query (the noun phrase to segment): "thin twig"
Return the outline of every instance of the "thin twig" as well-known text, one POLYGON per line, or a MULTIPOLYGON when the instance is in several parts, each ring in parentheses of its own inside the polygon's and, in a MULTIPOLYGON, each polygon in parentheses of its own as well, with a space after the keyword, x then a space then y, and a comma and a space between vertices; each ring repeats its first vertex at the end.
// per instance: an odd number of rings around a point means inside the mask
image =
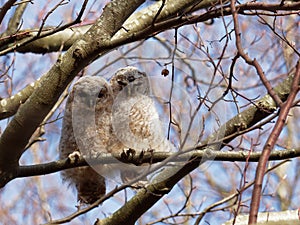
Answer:
POLYGON ((241 35, 239 27, 238 17, 238 13, 237 9, 235 5, 236 0, 231 0, 231 8, 234 25, 235 36, 236 40, 236 45, 238 52, 239 55, 243 58, 246 63, 250 65, 255 67, 256 71, 267 90, 269 95, 273 98, 277 106, 280 106, 282 103, 281 99, 278 96, 273 89, 270 83, 266 77, 264 73, 262 68, 259 63, 255 58, 251 59, 248 54, 245 53, 242 44, 241 39, 241 35))

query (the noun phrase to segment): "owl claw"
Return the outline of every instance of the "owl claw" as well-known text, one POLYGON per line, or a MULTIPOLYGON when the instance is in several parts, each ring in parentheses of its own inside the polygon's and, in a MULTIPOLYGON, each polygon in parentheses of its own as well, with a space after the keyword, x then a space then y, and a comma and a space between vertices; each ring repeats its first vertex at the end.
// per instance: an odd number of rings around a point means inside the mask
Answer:
MULTIPOLYGON (((150 153, 151 155, 151 160, 153 156, 154 149, 146 149, 148 150, 143 150, 140 152, 137 164, 136 164, 137 166, 143 164, 145 153, 150 153)), ((152 159, 150 163, 151 165, 152 163, 152 159)))
POLYGON ((138 164, 141 164, 144 156, 145 155, 145 151, 143 150, 142 150, 139 155, 138 162, 138 164))
POLYGON ((79 159, 81 155, 82 154, 78 151, 76 151, 72 152, 72 153, 68 155, 68 159, 70 162, 71 163, 76 163, 79 159))
POLYGON ((146 152, 150 152, 151 154, 153 153, 153 149, 143 150, 139 153, 138 157, 135 157, 137 152, 133 149, 129 148, 124 148, 121 154, 121 158, 127 162, 132 163, 137 166, 141 166, 139 165, 143 164, 143 160, 146 152))
POLYGON ((128 161, 132 161, 135 155, 136 151, 134 149, 128 148, 124 148, 122 153, 121 154, 121 158, 126 160, 128 161))

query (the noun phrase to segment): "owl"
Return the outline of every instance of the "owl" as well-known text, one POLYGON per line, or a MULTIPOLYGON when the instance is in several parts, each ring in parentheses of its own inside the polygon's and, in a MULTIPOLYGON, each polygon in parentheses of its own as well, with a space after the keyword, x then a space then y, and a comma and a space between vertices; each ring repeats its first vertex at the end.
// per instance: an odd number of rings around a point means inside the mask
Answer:
MULTIPOLYGON (((62 159, 69 158, 76 153, 89 157, 105 152, 109 141, 111 129, 111 109, 113 102, 113 96, 111 88, 108 82, 104 78, 93 76, 85 76, 76 82, 70 94, 65 107, 65 112, 63 120, 62 131, 59 147, 59 158, 62 159)), ((93 203, 105 194, 106 189, 105 182, 105 178, 92 168, 89 166, 69 169, 62 171, 62 178, 77 190, 78 200, 80 203, 91 204, 93 203)))
MULTIPOLYGON (((113 133, 115 137, 108 147, 108 152, 121 152, 125 149, 132 149, 135 153, 141 154, 145 151, 174 151, 174 146, 166 139, 159 115, 152 97, 150 80, 145 73, 141 72, 135 67, 128 66, 117 71, 113 76, 110 81, 113 93, 114 101, 112 109, 112 121, 113 133)), ((132 167, 125 166, 121 172, 121 177, 124 182, 135 177, 142 169, 142 167, 130 166, 132 167)))

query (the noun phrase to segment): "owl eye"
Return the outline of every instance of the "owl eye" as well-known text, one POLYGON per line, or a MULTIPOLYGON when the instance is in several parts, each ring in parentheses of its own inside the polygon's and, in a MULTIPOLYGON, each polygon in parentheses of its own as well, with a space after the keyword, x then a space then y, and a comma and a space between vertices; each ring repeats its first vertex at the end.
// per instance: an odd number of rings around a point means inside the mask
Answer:
POLYGON ((103 98, 104 97, 106 93, 106 89, 104 88, 100 89, 100 90, 97 97, 99 98, 103 98))
POLYGON ((128 79, 129 82, 133 82, 135 79, 135 77, 133 76, 129 76, 128 79))
POLYGON ((123 80, 118 80, 117 83, 121 86, 126 86, 127 84, 128 83, 121 81, 123 80))

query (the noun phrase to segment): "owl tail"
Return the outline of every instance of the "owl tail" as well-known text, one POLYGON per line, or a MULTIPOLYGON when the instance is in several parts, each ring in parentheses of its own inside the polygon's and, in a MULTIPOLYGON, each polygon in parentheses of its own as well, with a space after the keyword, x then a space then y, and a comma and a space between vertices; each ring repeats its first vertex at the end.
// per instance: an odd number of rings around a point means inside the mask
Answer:
POLYGON ((91 204, 98 200, 99 199, 104 195, 106 191, 105 178, 99 174, 94 170, 92 168, 88 167, 85 172, 86 172, 85 176, 83 176, 81 180, 76 186, 76 187, 78 194, 78 200, 80 203, 91 204))

